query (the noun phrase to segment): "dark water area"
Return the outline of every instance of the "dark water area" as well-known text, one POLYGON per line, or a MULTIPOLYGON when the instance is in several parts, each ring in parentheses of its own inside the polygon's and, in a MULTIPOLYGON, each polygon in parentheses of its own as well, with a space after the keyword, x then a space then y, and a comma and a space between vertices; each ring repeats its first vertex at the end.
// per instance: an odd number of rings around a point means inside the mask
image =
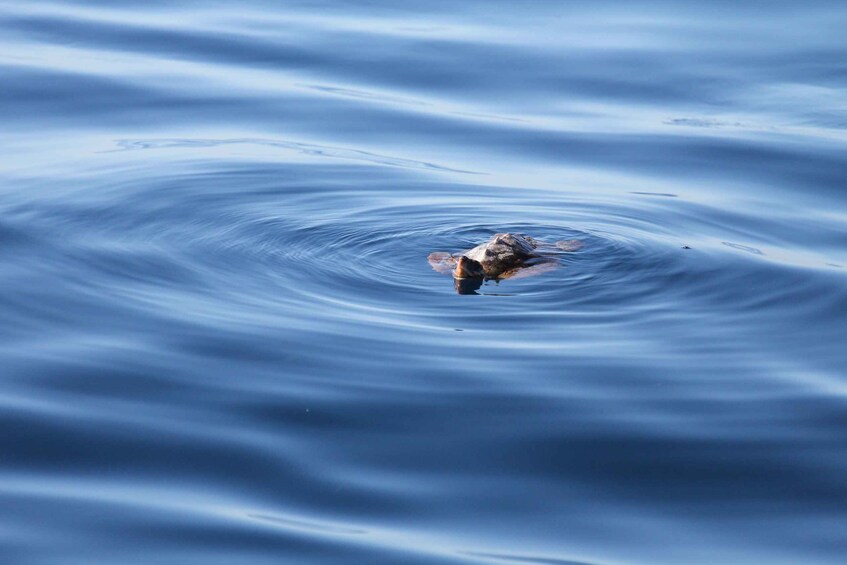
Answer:
POLYGON ((1 2, 0 18, 0 563, 343 563, 612 565, 846 563, 847 532, 847 6, 842 2, 344 2, 1 2), (560 268, 537 277, 486 282, 472 295, 457 295, 451 277, 430 269, 430 251, 460 252, 506 230, 546 241, 580 239, 581 249, 556 256, 560 268))

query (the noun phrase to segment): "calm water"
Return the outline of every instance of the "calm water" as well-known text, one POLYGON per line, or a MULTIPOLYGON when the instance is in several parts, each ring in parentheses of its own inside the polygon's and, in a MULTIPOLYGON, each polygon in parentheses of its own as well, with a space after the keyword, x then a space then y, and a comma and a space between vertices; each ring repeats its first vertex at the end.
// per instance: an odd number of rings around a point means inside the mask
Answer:
POLYGON ((218 2, 6 2, 0 3, 0 555, 2 563, 327 563, 608 565, 845 563, 847 545, 847 6, 842 2, 639 2, 218 2), (547 241, 577 238, 585 244, 544 277, 484 284, 475 295, 456 295, 451 278, 429 269, 428 252, 466 250, 498 231, 519 231, 547 241))

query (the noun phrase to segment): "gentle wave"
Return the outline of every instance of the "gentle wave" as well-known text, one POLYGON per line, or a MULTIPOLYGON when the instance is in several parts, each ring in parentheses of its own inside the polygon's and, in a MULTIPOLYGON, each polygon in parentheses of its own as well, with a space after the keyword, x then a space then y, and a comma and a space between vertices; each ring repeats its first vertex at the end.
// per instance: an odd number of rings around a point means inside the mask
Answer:
POLYGON ((0 554, 14 563, 527 563, 597 565, 649 563, 839 563, 843 561, 845 402, 847 275, 844 41, 847 12, 839 1, 759 6, 730 3, 536 3, 518 8, 503 2, 269 4, 111 3, 81 1, 0 4, 0 115, 0 315, 0 452, 0 554), (546 241, 580 240, 580 249, 551 255, 559 268, 531 278, 485 282, 468 296, 426 262, 431 251, 460 252, 506 230, 546 241))

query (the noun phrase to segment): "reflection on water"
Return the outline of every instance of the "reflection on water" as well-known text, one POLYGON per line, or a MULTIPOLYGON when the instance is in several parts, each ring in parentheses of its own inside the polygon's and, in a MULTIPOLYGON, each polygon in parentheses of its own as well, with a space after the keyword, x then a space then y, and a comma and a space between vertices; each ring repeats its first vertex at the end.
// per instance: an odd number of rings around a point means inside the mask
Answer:
POLYGON ((462 295, 467 295, 478 294, 477 292, 483 284, 483 278, 467 279, 460 279, 454 278, 453 280, 456 293, 462 295))
POLYGON ((845 7, 839 2, 751 4, 613 3, 396 2, 292 4, 74 2, 2 4, 0 130, 0 420, 0 544, 9 563, 555 563, 560 564, 843 563, 847 440, 845 225, 845 7), (545 241, 579 240, 583 247, 555 253, 558 268, 533 277, 452 282, 424 260, 431 251, 469 249, 502 231, 524 233, 545 241))

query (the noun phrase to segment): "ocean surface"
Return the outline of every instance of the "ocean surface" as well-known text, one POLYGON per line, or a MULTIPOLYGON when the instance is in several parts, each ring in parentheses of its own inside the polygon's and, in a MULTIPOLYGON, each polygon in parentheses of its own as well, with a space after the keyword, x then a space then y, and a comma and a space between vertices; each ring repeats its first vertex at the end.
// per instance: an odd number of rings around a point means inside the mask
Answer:
POLYGON ((0 562, 12 564, 492 564, 509 565, 844 564, 847 557, 847 7, 843 1, 786 2, 320 1, 315 2, 0 1, 0 562), (577 238, 583 247, 553 256, 558 268, 537 277, 488 282, 464 295, 426 262, 429 252, 467 250, 498 232, 519 232, 549 243, 577 238))

